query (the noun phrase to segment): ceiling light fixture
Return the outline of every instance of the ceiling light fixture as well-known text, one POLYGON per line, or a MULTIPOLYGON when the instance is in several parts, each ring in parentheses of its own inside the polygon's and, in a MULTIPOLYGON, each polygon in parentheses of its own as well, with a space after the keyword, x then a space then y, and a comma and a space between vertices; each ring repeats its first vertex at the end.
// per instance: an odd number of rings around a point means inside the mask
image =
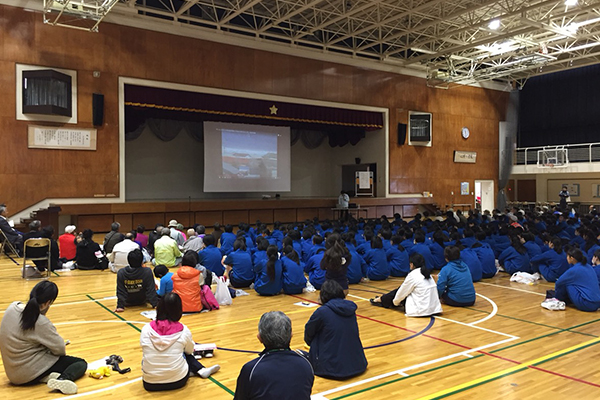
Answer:
POLYGON ((501 27, 500 26, 501 24, 499 19, 495 19, 491 20, 488 26, 489 28, 493 30, 496 30, 501 27))
POLYGON ((565 0, 565 5, 568 6, 573 6, 577 5, 577 0, 565 0))

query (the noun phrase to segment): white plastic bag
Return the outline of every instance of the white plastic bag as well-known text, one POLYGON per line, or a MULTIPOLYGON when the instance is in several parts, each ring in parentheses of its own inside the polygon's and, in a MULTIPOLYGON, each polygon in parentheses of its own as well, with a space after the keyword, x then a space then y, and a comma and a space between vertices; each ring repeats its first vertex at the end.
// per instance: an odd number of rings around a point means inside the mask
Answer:
POLYGON ((217 287, 215 293, 215 298, 220 306, 227 305, 232 305, 232 298, 224 278, 220 277, 217 281, 217 287))
POLYGON ((535 276, 526 272, 518 271, 513 274, 510 279, 511 282, 516 282, 531 285, 533 285, 536 281, 537 280, 535 276))

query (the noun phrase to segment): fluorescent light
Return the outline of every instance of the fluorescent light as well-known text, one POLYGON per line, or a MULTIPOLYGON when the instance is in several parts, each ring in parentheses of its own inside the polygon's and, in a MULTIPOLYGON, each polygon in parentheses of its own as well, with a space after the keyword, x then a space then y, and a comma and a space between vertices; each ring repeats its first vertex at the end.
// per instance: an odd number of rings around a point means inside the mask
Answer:
POLYGON ((490 29, 495 30, 499 28, 501 24, 499 19, 495 19, 491 20, 488 26, 490 29))
POLYGON ((577 0, 565 0, 565 5, 568 6, 573 6, 577 5, 577 0))

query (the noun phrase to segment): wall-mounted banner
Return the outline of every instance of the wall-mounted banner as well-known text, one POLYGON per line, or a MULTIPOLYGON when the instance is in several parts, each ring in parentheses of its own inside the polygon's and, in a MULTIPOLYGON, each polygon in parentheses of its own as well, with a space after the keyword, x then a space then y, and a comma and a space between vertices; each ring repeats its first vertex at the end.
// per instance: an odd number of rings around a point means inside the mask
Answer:
POLYGON ((30 125, 28 128, 28 148, 76 150, 96 150, 97 133, 96 129, 69 128, 43 127, 30 125))

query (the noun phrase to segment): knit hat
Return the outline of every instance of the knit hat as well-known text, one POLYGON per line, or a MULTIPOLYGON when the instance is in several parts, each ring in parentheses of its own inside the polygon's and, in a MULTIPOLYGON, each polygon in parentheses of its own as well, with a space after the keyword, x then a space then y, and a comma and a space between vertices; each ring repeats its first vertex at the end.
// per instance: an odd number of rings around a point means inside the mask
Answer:
POLYGON ((67 225, 65 228, 65 233, 72 233, 76 230, 76 226, 74 225, 67 225))

